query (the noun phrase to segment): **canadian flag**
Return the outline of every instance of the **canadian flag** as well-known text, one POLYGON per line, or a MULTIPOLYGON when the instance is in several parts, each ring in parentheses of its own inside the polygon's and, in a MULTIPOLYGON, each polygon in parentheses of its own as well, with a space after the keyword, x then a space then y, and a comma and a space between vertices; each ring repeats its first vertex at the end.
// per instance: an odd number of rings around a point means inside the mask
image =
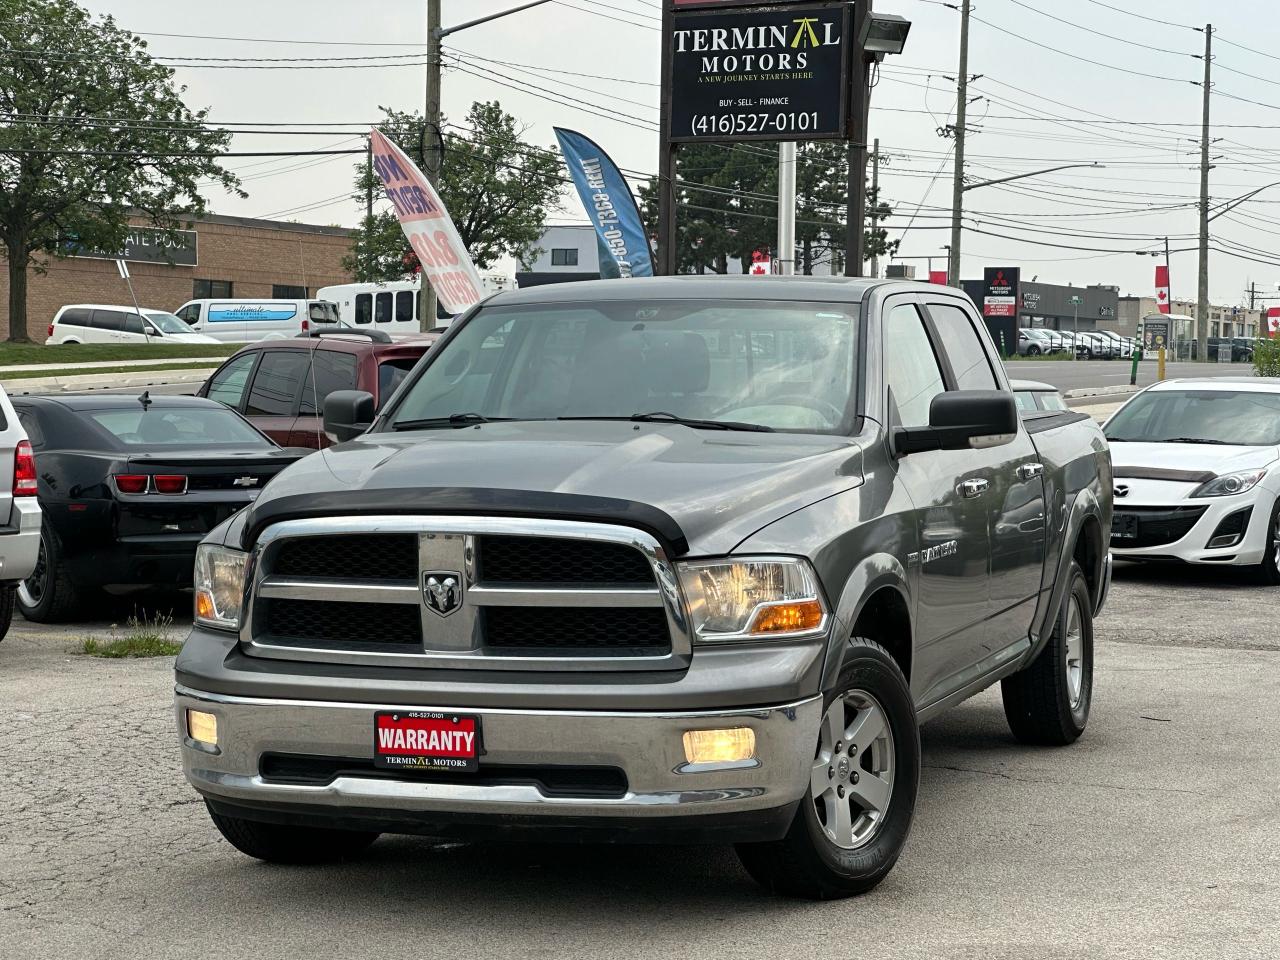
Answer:
POLYGON ((1156 269, 1156 297, 1159 309, 1162 314, 1167 314, 1171 313, 1170 294, 1170 274, 1168 265, 1158 265, 1156 269))
POLYGON ((1268 309, 1267 318, 1267 331, 1266 336, 1269 338, 1280 335, 1280 307, 1273 307, 1268 309))

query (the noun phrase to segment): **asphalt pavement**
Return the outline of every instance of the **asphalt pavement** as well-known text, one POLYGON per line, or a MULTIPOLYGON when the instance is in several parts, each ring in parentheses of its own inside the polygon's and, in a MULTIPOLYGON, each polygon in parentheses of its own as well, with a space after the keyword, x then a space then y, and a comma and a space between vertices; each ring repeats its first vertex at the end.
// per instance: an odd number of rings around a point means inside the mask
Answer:
POLYGON ((106 623, 53 630, 18 622, 0 648, 0 958, 58 958, 556 958, 1001 958, 1039 960, 1062 958, 1275 958, 1280 950, 1280 750, 1280 631, 1274 626, 1277 592, 1241 582, 1236 571, 1120 567, 1109 607, 1099 622, 1094 713, 1083 741, 1060 750, 1021 748, 1007 732, 997 692, 985 693, 926 726, 917 822, 901 862, 879 889, 857 900, 820 904, 776 900, 756 889, 726 848, 635 848, 442 844, 419 838, 384 837, 358 862, 323 868, 273 868, 245 858, 220 839, 181 775, 171 705, 171 660, 105 661, 68 654, 77 637, 110 630, 106 623))
MULTIPOLYGON (((1130 384, 1131 361, 1123 360, 1034 360, 1009 360, 1005 365, 1010 378, 1046 382, 1062 391, 1096 387, 1118 387, 1130 384)), ((1166 379, 1194 377, 1253 376, 1255 371, 1251 364, 1216 364, 1188 362, 1166 363, 1166 379)), ((1137 386, 1147 386, 1157 381, 1158 363, 1154 360, 1139 361, 1137 386)))

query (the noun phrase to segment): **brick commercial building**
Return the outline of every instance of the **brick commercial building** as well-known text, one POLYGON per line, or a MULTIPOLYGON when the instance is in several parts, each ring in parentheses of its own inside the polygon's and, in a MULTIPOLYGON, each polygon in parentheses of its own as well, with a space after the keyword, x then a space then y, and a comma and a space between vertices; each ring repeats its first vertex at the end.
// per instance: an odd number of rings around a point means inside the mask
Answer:
MULTIPOLYGON (((341 260, 349 252, 351 232, 344 228, 211 215, 187 225, 176 244, 165 244, 161 235, 140 225, 131 235, 125 254, 138 302, 141 307, 173 311, 190 299, 206 297, 249 298, 297 298, 314 295, 320 287, 350 282, 352 276, 342 269, 341 260)), ((49 324, 58 308, 69 303, 131 304, 129 291, 112 259, 98 255, 49 260, 44 275, 28 268, 28 335, 34 342, 44 342, 49 324)), ((0 254, 0 337, 9 337, 8 266, 0 254)))

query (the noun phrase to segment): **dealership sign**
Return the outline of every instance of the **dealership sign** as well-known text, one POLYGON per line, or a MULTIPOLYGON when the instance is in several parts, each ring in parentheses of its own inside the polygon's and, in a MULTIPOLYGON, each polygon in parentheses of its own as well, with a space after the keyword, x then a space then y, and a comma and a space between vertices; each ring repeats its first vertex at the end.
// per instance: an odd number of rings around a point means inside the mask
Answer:
POLYGON ((91 248, 80 248, 73 239, 67 243, 68 256, 83 258, 117 260, 185 266, 197 266, 197 232, 183 230, 169 231, 153 228, 132 228, 120 248, 113 251, 91 248))
MULTIPOLYGON (((672 141, 806 140, 847 136, 850 51, 856 45, 851 38, 851 5, 805 6, 788 5, 759 9, 677 13, 670 38, 670 137, 672 141)), ((678 11, 695 4, 675 3, 678 11)))
POLYGON ((984 272, 983 316, 990 318, 1001 318, 1016 317, 1018 313, 1017 296, 1020 279, 1020 270, 1016 268, 987 268, 984 272))

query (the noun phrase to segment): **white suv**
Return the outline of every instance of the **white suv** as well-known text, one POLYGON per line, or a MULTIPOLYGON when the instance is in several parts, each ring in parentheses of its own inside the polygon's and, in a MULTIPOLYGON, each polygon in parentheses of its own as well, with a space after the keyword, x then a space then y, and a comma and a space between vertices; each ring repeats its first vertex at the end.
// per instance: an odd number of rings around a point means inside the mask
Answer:
POLYGON ((211 337, 191 332, 188 325, 171 313, 149 309, 138 310, 127 306, 91 304, 65 305, 59 309, 48 329, 47 344, 110 343, 163 343, 214 344, 219 342, 211 337))
POLYGON ((39 561, 41 530, 41 512, 37 498, 37 475, 31 444, 4 390, 0 387, 0 640, 7 634, 13 615, 16 589, 19 582, 31 576, 39 561))

